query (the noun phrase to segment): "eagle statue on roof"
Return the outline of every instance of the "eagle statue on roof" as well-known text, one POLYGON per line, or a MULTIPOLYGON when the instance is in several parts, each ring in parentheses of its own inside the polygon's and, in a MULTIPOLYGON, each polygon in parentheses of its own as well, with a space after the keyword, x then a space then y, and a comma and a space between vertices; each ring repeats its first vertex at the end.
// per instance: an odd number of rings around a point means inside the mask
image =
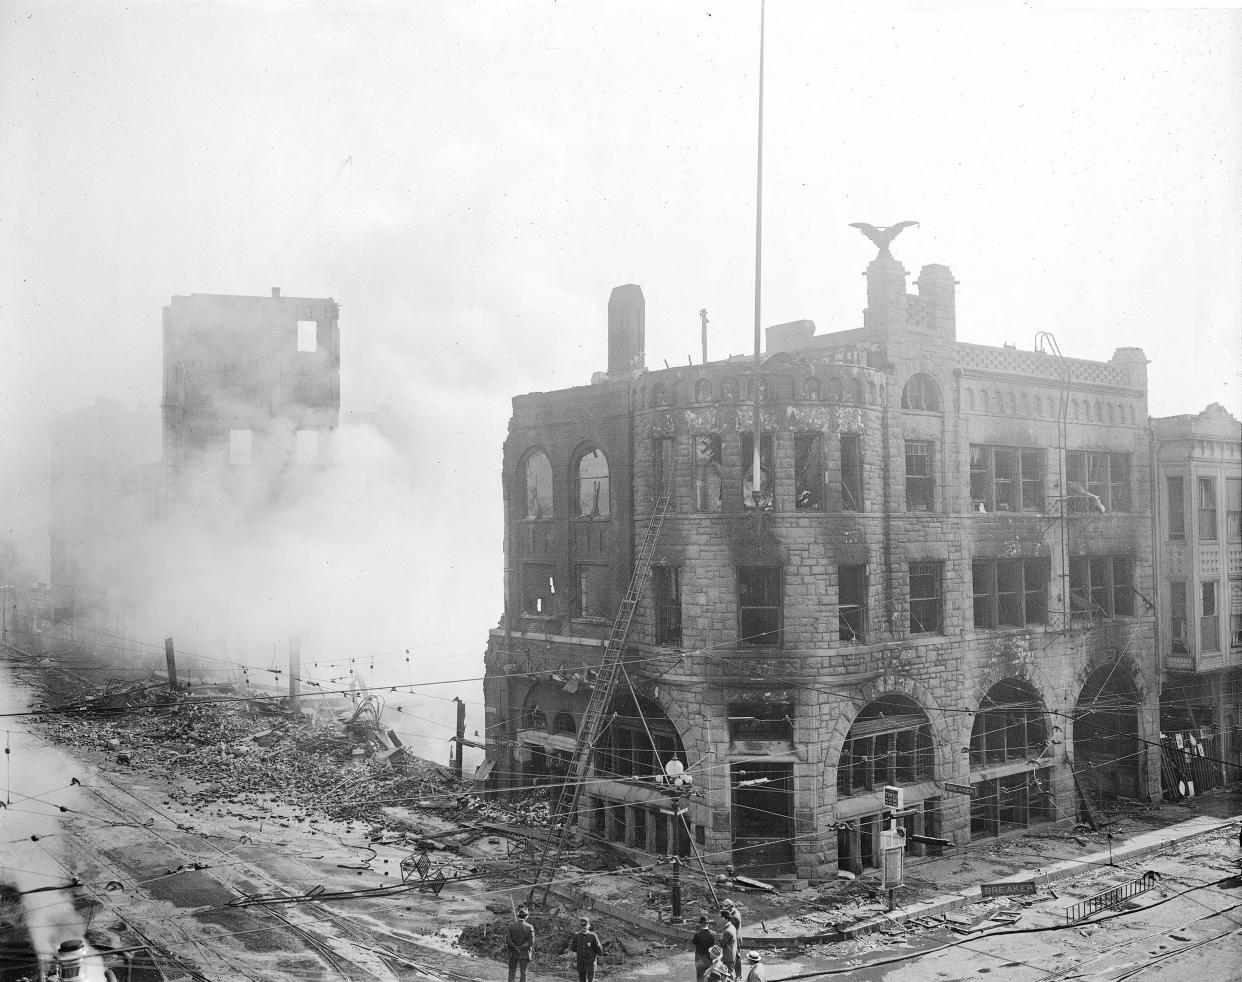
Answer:
POLYGON ((917 221, 903 221, 892 226, 886 227, 877 227, 864 222, 851 223, 850 227, 857 228, 879 248, 878 258, 893 258, 889 250, 889 246, 893 239, 905 228, 919 225, 917 221))

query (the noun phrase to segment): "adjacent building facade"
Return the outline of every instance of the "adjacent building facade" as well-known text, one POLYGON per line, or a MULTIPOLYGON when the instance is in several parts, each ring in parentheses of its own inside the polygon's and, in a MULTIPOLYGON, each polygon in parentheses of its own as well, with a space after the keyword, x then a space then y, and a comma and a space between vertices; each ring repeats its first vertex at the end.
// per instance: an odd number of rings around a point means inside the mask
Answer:
POLYGON ((1107 363, 957 342, 953 277, 947 266, 925 265, 911 294, 904 267, 884 250, 868 268, 863 327, 820 336, 809 320, 769 328, 765 355, 655 371, 644 369, 645 308, 638 286, 618 287, 608 304, 609 365, 589 386, 516 397, 504 452, 506 612, 488 643, 486 689, 490 780, 495 787, 528 788, 564 773, 612 620, 630 579, 637 541, 662 494, 672 501, 625 653, 628 680, 618 685, 577 815, 582 830, 654 854, 695 849, 709 862, 814 881, 879 865, 884 787, 903 788, 909 832, 962 842, 1066 818, 1111 796, 1160 795, 1147 361, 1139 349, 1120 348, 1107 363), (695 776, 686 831, 657 775, 674 756, 695 776), (755 402, 760 416, 760 475, 752 474, 755 402))
POLYGON ((1156 552, 1162 598, 1160 613, 1160 651, 1163 670, 1161 701, 1162 728, 1176 739, 1201 742, 1204 756, 1220 762, 1215 769, 1215 780, 1237 780, 1242 759, 1242 608, 1242 424, 1217 403, 1196 414, 1153 419, 1160 500, 1156 552))

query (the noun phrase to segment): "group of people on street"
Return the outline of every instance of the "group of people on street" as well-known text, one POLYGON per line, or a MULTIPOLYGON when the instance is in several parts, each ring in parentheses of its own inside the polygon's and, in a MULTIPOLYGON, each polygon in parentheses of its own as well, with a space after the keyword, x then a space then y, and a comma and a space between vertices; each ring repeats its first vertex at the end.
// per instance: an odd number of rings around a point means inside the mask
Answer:
MULTIPOLYGON (((761 955, 755 951, 749 952, 746 958, 747 973, 743 976, 743 960, 741 954, 741 915, 732 900, 725 899, 720 913, 721 927, 719 936, 710 928, 707 916, 700 916, 692 942, 695 953, 696 982, 767 982, 761 955)), ((508 982, 527 982, 527 974, 535 940, 535 931, 529 920, 529 911, 523 906, 515 911, 515 918, 506 931, 506 948, 508 956, 508 982)), ((570 941, 570 949, 575 955, 579 982, 594 982, 597 961, 604 950, 599 938, 592 929, 589 918, 582 916, 579 923, 579 930, 570 941)))

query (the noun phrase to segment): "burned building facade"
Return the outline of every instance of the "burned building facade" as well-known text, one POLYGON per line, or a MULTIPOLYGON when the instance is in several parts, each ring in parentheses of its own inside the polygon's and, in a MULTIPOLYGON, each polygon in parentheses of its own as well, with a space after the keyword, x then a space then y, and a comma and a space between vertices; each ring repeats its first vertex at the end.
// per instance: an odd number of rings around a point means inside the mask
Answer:
MULTIPOLYGON (((584 387, 517 397, 504 450, 507 609, 486 653, 489 779, 499 789, 554 783, 571 756, 602 652, 656 502, 671 499, 625 649, 624 676, 598 739, 576 817, 580 829, 652 854, 696 850, 710 862, 813 881, 879 866, 884 787, 903 788, 908 832, 960 843, 1076 816, 1084 801, 1159 795, 1157 684, 1155 661, 1146 359, 1138 349, 1120 348, 1108 362, 1062 358, 1049 337, 1043 353, 957 342, 953 276, 944 265, 924 266, 911 295, 904 267, 884 250, 867 268, 867 306, 861 328, 818 336, 810 320, 768 328, 765 355, 655 371, 643 369, 644 307, 638 287, 618 287, 609 304, 609 370, 584 387), (673 801, 658 775, 676 757, 695 778, 692 795, 673 801), (752 474, 756 402, 760 420, 760 474, 752 474)), ((938 848, 909 838, 908 852, 938 848)))
POLYGON ((191 500, 221 492, 247 495, 257 503, 294 485, 298 469, 328 463, 340 410, 339 306, 332 300, 282 296, 276 287, 270 297, 195 294, 174 297, 164 309, 163 452, 172 494, 178 500, 191 500))

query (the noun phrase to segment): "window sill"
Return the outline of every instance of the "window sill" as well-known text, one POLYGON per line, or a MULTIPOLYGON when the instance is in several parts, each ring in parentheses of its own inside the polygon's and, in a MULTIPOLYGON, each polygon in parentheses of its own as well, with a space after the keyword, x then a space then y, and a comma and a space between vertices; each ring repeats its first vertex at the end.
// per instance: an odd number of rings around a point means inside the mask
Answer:
POLYGON ((577 625, 586 625, 607 626, 612 622, 606 617, 598 616, 577 616, 570 619, 571 623, 577 625))
POLYGON ((612 519, 610 515, 603 515, 593 516, 581 515, 575 517, 574 522, 580 522, 597 523, 608 522, 612 519))

